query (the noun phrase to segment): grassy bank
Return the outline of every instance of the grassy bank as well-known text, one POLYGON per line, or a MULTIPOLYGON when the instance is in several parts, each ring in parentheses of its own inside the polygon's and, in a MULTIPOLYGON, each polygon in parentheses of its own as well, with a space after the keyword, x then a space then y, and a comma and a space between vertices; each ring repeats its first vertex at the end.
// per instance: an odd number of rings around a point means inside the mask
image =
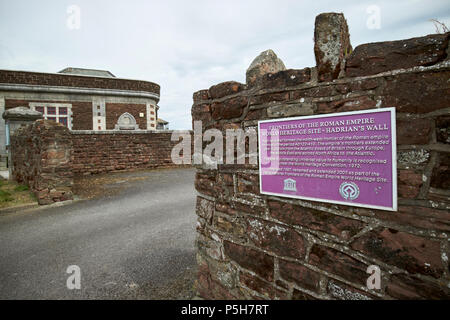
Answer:
POLYGON ((27 186, 19 184, 13 181, 4 180, 0 180, 0 209, 11 207, 18 206, 30 203, 36 202, 36 199, 34 195, 27 186))

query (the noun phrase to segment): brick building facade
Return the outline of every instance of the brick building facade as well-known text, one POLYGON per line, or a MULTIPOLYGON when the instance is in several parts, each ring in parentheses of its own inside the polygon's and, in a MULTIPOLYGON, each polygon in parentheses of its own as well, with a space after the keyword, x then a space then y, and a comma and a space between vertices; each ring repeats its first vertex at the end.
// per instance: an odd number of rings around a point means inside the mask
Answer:
MULTIPOLYGON (((46 73, 22 71, 0 70, 0 113, 8 109, 20 106, 25 106, 43 113, 45 119, 53 120, 63 124, 71 130, 88 130, 99 131, 119 129, 118 125, 119 119, 130 125, 126 128, 145 130, 158 130, 158 106, 160 90, 160 85, 151 82, 118 78, 108 71, 73 68, 67 68, 57 73, 46 73)), ((0 118, 0 155, 6 155, 6 134, 5 121, 0 118)))

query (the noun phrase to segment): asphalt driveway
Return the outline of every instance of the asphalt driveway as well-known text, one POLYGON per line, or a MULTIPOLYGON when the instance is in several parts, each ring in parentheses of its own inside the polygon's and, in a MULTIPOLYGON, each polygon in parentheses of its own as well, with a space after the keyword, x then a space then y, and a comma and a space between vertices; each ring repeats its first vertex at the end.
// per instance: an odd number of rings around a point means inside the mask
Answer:
POLYGON ((117 191, 89 200, 77 201, 68 205, 0 215, 0 299, 145 299, 190 298, 196 262, 194 249, 195 227, 194 169, 170 169, 113 174, 120 179, 104 185, 105 190, 112 189, 117 191), (71 265, 79 266, 81 273, 81 289, 68 290, 66 284, 69 275, 66 268, 71 265))

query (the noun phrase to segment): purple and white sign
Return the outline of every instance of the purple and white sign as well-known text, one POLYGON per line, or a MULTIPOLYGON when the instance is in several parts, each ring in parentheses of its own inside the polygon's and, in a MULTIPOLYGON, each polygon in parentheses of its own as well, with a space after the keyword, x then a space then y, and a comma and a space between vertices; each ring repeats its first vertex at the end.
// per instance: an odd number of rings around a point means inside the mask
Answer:
POLYGON ((397 211, 396 142, 395 108, 379 109, 262 121, 258 122, 260 181, 260 192, 264 194, 362 207, 397 211))

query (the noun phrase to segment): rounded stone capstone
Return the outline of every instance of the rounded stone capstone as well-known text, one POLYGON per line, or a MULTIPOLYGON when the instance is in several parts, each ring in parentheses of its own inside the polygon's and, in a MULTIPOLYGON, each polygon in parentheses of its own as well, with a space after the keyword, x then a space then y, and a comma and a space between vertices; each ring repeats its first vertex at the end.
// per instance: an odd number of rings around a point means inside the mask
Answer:
POLYGON ((39 112, 31 109, 27 107, 17 107, 15 108, 9 109, 3 112, 2 117, 6 120, 34 121, 40 119, 44 118, 43 117, 42 113, 39 112))
POLYGON ((284 64, 271 49, 262 52, 258 57, 255 58, 246 72, 246 80, 247 84, 252 84, 259 78, 268 73, 274 73, 286 70, 286 68, 284 64))

